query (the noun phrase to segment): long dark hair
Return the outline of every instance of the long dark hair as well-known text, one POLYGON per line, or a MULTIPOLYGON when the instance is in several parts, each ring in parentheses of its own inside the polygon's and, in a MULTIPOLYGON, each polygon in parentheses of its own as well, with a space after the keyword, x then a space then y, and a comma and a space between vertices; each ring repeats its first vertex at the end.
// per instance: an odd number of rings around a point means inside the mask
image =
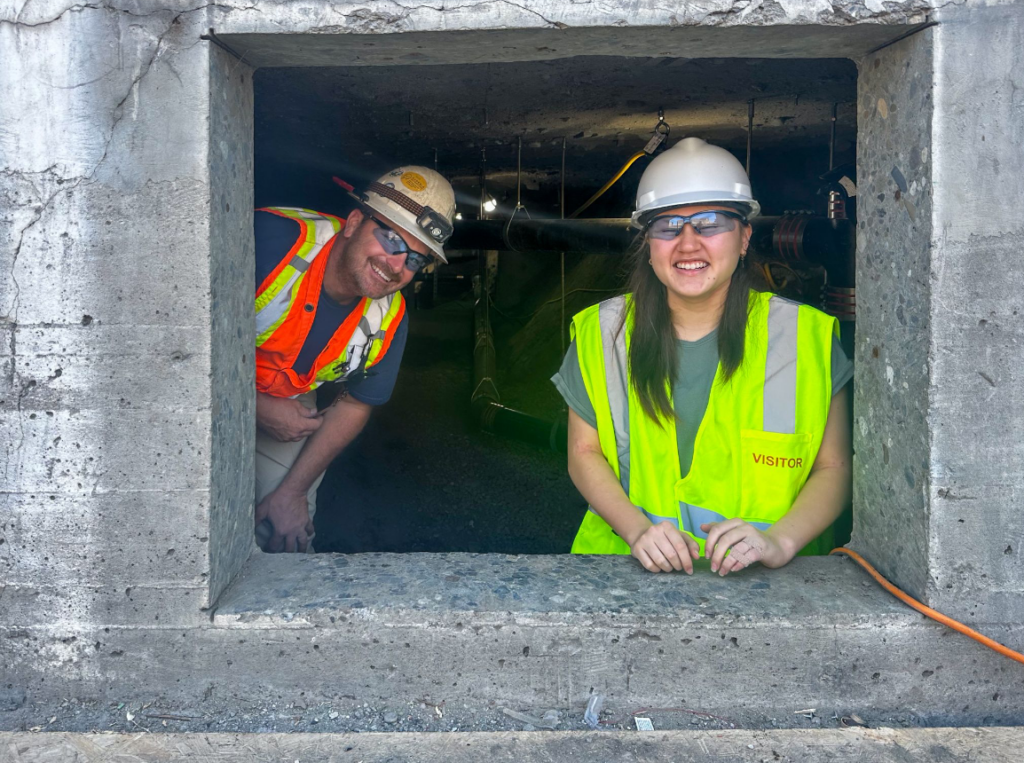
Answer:
MULTIPOLYGON (((646 235, 639 235, 630 252, 630 273, 627 287, 633 296, 629 310, 624 313, 623 324, 618 330, 624 330, 625 321, 632 317, 633 324, 628 355, 628 369, 631 382, 646 415, 661 426, 661 417, 670 418, 675 415, 670 398, 670 389, 675 380, 678 360, 676 336, 668 303, 666 286, 660 281, 649 263, 650 249, 646 235)), ((718 329, 718 350, 724 381, 730 378, 743 361, 745 333, 749 307, 749 293, 754 283, 747 266, 741 261, 732 275, 718 329)))

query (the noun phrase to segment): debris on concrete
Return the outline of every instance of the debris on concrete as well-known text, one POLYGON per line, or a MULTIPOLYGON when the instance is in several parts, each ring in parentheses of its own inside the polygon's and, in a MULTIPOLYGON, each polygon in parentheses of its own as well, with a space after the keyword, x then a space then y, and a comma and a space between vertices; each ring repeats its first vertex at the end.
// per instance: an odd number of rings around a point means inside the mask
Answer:
POLYGON ((593 694, 589 699, 584 715, 584 722, 593 729, 598 729, 600 722, 600 714, 604 701, 604 696, 601 694, 593 694))
POLYGON ((558 727, 559 719, 559 714, 553 710, 546 711, 544 715, 539 718, 507 708, 502 708, 502 712, 507 716, 535 728, 541 728, 549 730, 553 730, 558 727))
POLYGON ((648 718, 639 716, 634 718, 637 731, 655 731, 652 720, 648 718))

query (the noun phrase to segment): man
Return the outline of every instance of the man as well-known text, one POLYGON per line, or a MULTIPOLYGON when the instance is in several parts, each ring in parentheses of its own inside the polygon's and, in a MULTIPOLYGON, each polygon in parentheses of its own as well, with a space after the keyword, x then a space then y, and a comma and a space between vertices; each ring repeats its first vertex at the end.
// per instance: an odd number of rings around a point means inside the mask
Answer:
POLYGON ((328 464, 361 432, 373 407, 390 399, 407 336, 405 305, 400 290, 427 264, 446 261, 443 245, 451 234, 455 210, 454 190, 440 174, 425 167, 405 166, 384 175, 358 196, 350 193, 360 204, 345 220, 304 209, 272 208, 257 210, 255 217, 256 261, 256 387, 256 539, 262 549, 272 552, 310 552, 317 490, 328 464), (317 411, 315 388, 327 382, 343 382, 342 391, 328 408, 317 411))

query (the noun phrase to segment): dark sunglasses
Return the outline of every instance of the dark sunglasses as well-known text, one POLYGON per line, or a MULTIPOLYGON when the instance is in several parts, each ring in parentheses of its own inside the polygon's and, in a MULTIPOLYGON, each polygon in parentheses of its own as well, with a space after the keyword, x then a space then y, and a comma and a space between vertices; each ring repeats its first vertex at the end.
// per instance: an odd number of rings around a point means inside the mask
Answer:
POLYGON ((647 231, 649 238, 660 240, 671 241, 679 236, 687 223, 691 225, 697 235, 704 237, 713 236, 736 229, 738 222, 747 223, 746 218, 741 214, 727 210, 708 210, 685 216, 672 214, 654 218, 648 226, 647 231))
POLYGON ((415 273, 433 261, 431 256, 411 250, 400 234, 372 215, 370 219, 377 225, 373 230, 374 236, 385 252, 390 255, 406 253, 406 258, 404 264, 405 269, 415 273))

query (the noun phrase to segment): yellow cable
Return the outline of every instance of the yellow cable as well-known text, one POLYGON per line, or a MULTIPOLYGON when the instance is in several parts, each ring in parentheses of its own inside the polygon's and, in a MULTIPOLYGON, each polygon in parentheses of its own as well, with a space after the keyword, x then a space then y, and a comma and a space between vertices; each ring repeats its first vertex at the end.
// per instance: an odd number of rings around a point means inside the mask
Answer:
POLYGON ((570 215, 567 219, 575 219, 578 215, 589 207, 617 182, 638 159, 646 155, 644 151, 640 151, 633 155, 611 179, 596 193, 580 207, 570 215))
POLYGON ((832 550, 831 555, 840 554, 848 556, 867 571, 885 590, 909 606, 928 617, 953 629, 992 649, 1000 654, 1018 662, 1024 664, 1024 655, 998 643, 963 624, 917 601, 888 581, 871 565, 858 554, 852 550, 840 547, 832 550))

